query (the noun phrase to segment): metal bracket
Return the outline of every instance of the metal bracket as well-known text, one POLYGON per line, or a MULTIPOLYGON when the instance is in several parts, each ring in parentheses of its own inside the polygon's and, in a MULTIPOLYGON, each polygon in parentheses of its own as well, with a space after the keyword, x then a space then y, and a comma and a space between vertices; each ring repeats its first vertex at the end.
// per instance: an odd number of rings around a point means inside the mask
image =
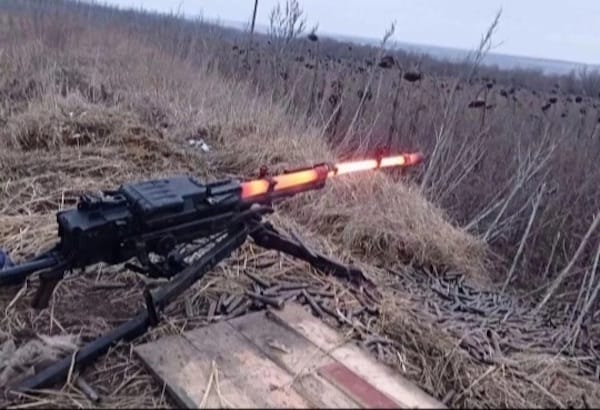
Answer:
POLYGON ((258 177, 260 179, 267 177, 269 173, 269 170, 267 166, 265 165, 264 165, 260 167, 258 177))
POLYGON ((154 327, 158 325, 159 321, 158 315, 154 301, 151 292, 146 287, 143 292, 146 308, 148 315, 148 320, 150 327, 154 327))

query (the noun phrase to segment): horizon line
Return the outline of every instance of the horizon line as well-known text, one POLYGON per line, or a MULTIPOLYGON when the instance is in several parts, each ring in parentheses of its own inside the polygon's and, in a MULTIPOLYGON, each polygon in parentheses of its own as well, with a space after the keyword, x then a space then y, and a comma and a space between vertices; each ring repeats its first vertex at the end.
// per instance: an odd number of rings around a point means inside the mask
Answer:
MULTIPOLYGON (((121 10, 125 10, 149 12, 166 15, 173 14, 188 20, 200 19, 202 21, 222 26, 243 32, 250 25, 250 21, 244 21, 224 19, 219 17, 210 17, 203 14, 178 14, 177 10, 171 9, 167 12, 140 6, 136 6, 122 7, 114 4, 109 7, 115 7, 121 10)), ((531 63, 540 62, 556 63, 573 66, 573 69, 578 68, 590 68, 594 70, 600 71, 600 63, 590 63, 552 57, 541 57, 517 53, 495 52, 490 50, 485 54, 493 56, 530 60, 531 63)), ((333 40, 340 41, 340 39, 356 44, 361 40, 374 43, 381 42, 379 38, 323 31, 319 33, 320 36, 333 40)), ((392 43, 399 43, 408 46, 423 48, 435 48, 464 53, 472 53, 477 47, 469 48, 464 48, 456 46, 448 46, 417 42, 410 42, 392 39, 392 43)), ((255 25, 255 30, 261 27, 266 30, 260 30, 264 33, 268 33, 268 24, 256 22, 255 25)), ((418 51, 440 61, 441 58, 423 50, 418 51)), ((82 0, 86 2, 99 5, 99 0, 82 0)), ((104 5, 109 4, 104 0, 104 5)))

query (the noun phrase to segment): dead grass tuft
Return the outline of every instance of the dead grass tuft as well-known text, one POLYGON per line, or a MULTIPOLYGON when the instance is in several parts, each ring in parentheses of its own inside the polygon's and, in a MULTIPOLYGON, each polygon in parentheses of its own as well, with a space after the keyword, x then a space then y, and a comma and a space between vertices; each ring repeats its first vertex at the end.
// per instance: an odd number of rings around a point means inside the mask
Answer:
POLYGON ((393 266, 398 264, 414 262, 419 265, 434 266, 441 270, 453 269, 465 273, 473 280, 486 283, 484 261, 486 248, 482 242, 448 222, 443 211, 426 200, 417 188, 409 183, 396 181, 382 173, 344 177, 332 182, 330 189, 322 195, 314 195, 311 202, 298 211, 298 216, 305 223, 317 227, 319 233, 350 250, 362 259, 377 263, 382 261, 393 266))
POLYGON ((36 335, 36 338, 28 341, 17 348, 13 339, 9 339, 0 345, 0 386, 5 386, 14 383, 20 377, 33 374, 36 366, 42 363, 48 364, 55 360, 73 352, 79 347, 79 338, 74 335, 58 335, 54 336, 40 335, 36 335))
POLYGON ((151 152, 160 148, 164 144, 156 143, 164 137, 159 131, 149 127, 132 113, 115 107, 108 107, 89 103, 78 94, 69 94, 66 98, 54 96, 30 105, 26 111, 10 117, 7 122, 7 126, 2 132, 0 138, 8 142, 10 146, 24 151, 47 150, 58 150, 64 147, 106 146, 124 144, 132 146, 142 144, 141 148, 151 152))

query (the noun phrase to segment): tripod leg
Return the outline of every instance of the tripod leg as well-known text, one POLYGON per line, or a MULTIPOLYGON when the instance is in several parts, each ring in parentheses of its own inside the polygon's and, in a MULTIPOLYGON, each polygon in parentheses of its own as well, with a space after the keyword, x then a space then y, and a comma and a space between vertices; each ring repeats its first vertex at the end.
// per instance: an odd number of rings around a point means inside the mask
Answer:
POLYGON ((60 277, 56 276, 50 276, 48 277, 40 276, 40 283, 39 287, 36 292, 32 301, 32 307, 37 310, 41 309, 45 309, 49 304, 50 299, 55 289, 62 277, 62 274, 60 277))
POLYGON ((256 244, 267 249, 272 249, 289 254, 294 257, 304 260, 317 269, 329 274, 348 280, 358 286, 364 286, 373 287, 375 286, 363 273, 360 269, 344 265, 325 256, 312 251, 297 238, 295 240, 285 237, 281 234, 268 222, 263 222, 250 234, 256 244))
POLYGON ((43 309, 47 307, 54 291, 59 282, 61 281, 64 276, 64 272, 67 267, 67 263, 62 263, 47 272, 41 273, 39 276, 40 283, 32 301, 32 307, 35 309, 43 309))

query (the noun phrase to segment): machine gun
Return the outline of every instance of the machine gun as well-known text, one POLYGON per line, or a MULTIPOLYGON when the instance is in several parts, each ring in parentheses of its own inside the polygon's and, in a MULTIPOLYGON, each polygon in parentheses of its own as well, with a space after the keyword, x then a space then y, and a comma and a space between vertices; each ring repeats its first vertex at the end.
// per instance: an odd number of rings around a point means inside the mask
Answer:
POLYGON ((189 175, 124 184, 117 190, 83 194, 74 209, 68 209, 57 213, 59 242, 51 249, 26 262, 0 270, 0 286, 21 284, 31 275, 39 272, 40 284, 32 302, 34 309, 46 308, 55 287, 67 272, 101 263, 115 265, 124 263, 126 268, 148 276, 170 278, 168 283, 154 292, 144 291, 145 307, 132 319, 77 351, 73 364, 71 356, 63 359, 21 382, 14 390, 22 391, 46 387, 65 378, 72 365, 79 369, 89 364, 121 340, 132 340, 158 324, 160 312, 176 297, 190 287, 207 272, 241 246, 250 236, 256 245, 286 253, 309 263, 315 268, 362 286, 368 281, 360 270, 346 266, 309 249, 297 239, 287 238, 262 217, 273 211, 272 203, 302 192, 323 188, 328 178, 343 174, 389 167, 408 167, 422 162, 422 154, 414 153, 360 161, 343 162, 334 165, 322 164, 269 176, 263 168, 258 179, 246 181, 228 180, 204 184, 189 175), (128 262, 136 258, 139 264, 128 262))

